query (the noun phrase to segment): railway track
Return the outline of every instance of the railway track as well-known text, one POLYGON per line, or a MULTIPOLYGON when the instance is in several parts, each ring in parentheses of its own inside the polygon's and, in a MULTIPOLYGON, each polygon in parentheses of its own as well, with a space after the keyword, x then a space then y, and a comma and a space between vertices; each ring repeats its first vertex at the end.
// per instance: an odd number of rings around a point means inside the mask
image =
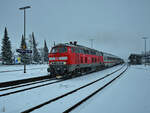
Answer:
MULTIPOLYGON (((23 71, 25 69, 18 69, 16 70, 10 70, 4 71, 0 71, 0 73, 13 72, 19 71, 23 71)), ((40 68, 36 68, 28 69, 26 70, 31 70, 42 69, 43 68, 44 69, 46 68, 44 67, 40 68)))
MULTIPOLYGON (((0 94, 0 97, 3 97, 9 95, 14 94, 25 91, 37 88, 49 85, 63 81, 65 80, 56 80, 51 82, 52 81, 51 80, 55 80, 53 79, 49 80, 48 81, 51 81, 47 83, 34 86, 22 89, 16 90, 17 91, 12 91, 5 93, 0 94)), ((18 87, 29 86, 29 83, 28 85, 26 84, 27 85, 17 86, 16 85, 16 89, 18 87)), ((1 89, 3 91, 8 89, 1 89)), ((10 89, 14 89, 12 88, 7 88, 10 89)), ((45 82, 46 82, 46 81, 42 81, 45 82)), ((37 84, 36 82, 35 84, 37 84)), ((40 83, 41 83, 41 82, 40 81, 40 83)), ((14 88, 15 88, 15 87, 14 86, 14 88)))
MULTIPOLYGON (((35 106, 24 111, 21 113, 28 113, 33 111, 36 110, 40 109, 40 108, 45 106, 46 105, 53 104, 51 103, 56 102, 60 100, 61 99, 66 98, 71 95, 83 89, 93 85, 93 84, 97 83, 102 80, 103 80, 108 77, 109 77, 123 68, 125 66, 123 66, 119 69, 118 69, 115 71, 109 74, 105 75, 105 76, 98 79, 94 81, 82 86, 71 91, 59 96, 49 100, 36 106, 35 106)), ((88 96, 84 98, 84 99, 70 107, 70 108, 65 110, 64 113, 67 113, 71 111, 87 100, 94 95, 109 85, 118 78, 126 71, 128 67, 123 71, 119 74, 119 75, 115 77, 110 81, 106 83, 106 84, 99 88, 94 92, 88 96)))
POLYGON ((11 81, 5 82, 1 82, 0 84, 0 88, 8 87, 12 86, 10 87, 18 85, 23 84, 34 82, 38 81, 43 80, 49 79, 51 77, 49 75, 45 75, 45 76, 36 77, 24 79, 11 81))
POLYGON ((55 79, 56 78, 52 78, 50 79, 46 79, 33 82, 29 83, 31 82, 23 84, 21 84, 17 85, 4 88, 0 88, 0 91, 3 91, 13 89, 27 86, 36 84, 45 82, 50 81, 55 79))
MULTIPOLYGON (((42 80, 40 81, 48 79, 51 77, 48 75, 42 75, 44 76, 29 78, 27 78, 19 80, 15 80, 4 82, 0 82, 0 88, 7 87, 16 86, 17 85, 29 83, 38 81, 42 80)), ((23 69, 18 69, 16 70, 12 70, 4 71, 0 71, 0 73, 13 72, 19 71, 23 71, 23 69)), ((38 68, 36 68, 28 69, 26 70, 34 70, 41 69, 45 69, 45 67, 40 68, 42 67, 38 68)))

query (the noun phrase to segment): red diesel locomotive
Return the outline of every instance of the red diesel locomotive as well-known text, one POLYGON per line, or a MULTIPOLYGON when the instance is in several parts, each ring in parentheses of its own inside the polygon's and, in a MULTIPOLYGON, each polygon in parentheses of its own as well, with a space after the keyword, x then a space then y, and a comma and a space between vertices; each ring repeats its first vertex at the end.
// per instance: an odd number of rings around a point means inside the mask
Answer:
POLYGON ((68 78, 73 76, 77 73, 100 70, 100 69, 106 67, 110 67, 119 64, 123 62, 123 60, 113 55, 95 50, 84 46, 78 45, 77 46, 77 42, 72 43, 72 42, 68 43, 55 45, 56 46, 52 47, 50 54, 49 52, 49 65, 48 69, 47 69, 51 76, 56 76, 66 77, 68 78))

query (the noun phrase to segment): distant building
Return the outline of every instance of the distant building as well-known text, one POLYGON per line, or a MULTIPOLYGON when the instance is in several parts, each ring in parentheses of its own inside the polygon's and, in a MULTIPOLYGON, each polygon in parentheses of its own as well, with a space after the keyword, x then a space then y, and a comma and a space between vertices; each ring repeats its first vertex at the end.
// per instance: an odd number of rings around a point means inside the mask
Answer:
POLYGON ((140 54, 130 54, 129 58, 127 59, 129 59, 129 63, 133 65, 140 64, 142 64, 142 55, 140 54))
POLYGON ((142 54, 130 54, 129 58, 127 59, 129 59, 129 63, 134 65, 137 64, 144 64, 147 63, 145 64, 150 64, 150 52, 147 52, 145 57, 145 53, 143 51, 142 54))

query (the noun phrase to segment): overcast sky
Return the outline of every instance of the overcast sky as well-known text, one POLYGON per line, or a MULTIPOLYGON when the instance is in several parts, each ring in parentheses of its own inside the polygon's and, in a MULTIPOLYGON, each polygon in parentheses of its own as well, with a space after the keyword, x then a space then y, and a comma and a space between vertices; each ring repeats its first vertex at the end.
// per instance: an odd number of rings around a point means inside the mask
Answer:
MULTIPOLYGON (((23 11, 18 9, 23 6, 29 5, 33 8, 27 10, 27 29, 26 38, 28 38, 30 33, 34 32, 36 41, 38 42, 38 47, 43 47, 44 43, 45 39, 49 48, 53 45, 53 40, 57 43, 65 43, 71 41, 78 41, 78 45, 79 44, 86 46, 91 47, 90 39, 94 39, 93 44, 94 44, 94 48, 98 50, 103 51, 117 55, 126 59, 130 53, 141 53, 144 49, 144 40, 142 40, 142 37, 150 37, 150 0, 0 0, 0 44, 3 37, 4 28, 7 27, 9 36, 12 44, 13 50, 19 48, 21 40, 21 36, 23 33, 23 11)), ((147 50, 150 50, 150 38, 147 42, 147 50)))

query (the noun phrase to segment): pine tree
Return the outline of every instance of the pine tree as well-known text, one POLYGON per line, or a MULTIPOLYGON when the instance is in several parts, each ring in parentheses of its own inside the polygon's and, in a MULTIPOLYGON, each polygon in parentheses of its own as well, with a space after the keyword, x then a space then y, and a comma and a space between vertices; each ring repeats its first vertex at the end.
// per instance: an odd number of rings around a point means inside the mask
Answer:
POLYGON ((2 54, 1 52, 2 56, 2 64, 12 64, 12 54, 11 47, 11 43, 8 36, 7 28, 5 26, 4 37, 2 41, 2 54))
POLYGON ((38 63, 41 61, 41 57, 37 49, 37 44, 34 37, 34 33, 32 33, 33 43, 33 61, 34 61, 38 63))
POLYGON ((48 50, 49 52, 45 39, 44 41, 44 62, 48 62, 48 50))
MULTIPOLYGON (((29 35, 28 45, 29 49, 33 51, 33 41, 32 34, 29 35)), ((33 55, 32 53, 34 52, 30 53, 29 52, 30 59, 30 63, 32 63, 33 55)))
MULTIPOLYGON (((19 55, 21 58, 21 62, 27 64, 29 64, 30 59, 28 54, 26 53, 20 53, 19 55)), ((21 46, 20 44, 20 49, 27 49, 27 45, 24 37, 23 36, 22 34, 21 46)))

